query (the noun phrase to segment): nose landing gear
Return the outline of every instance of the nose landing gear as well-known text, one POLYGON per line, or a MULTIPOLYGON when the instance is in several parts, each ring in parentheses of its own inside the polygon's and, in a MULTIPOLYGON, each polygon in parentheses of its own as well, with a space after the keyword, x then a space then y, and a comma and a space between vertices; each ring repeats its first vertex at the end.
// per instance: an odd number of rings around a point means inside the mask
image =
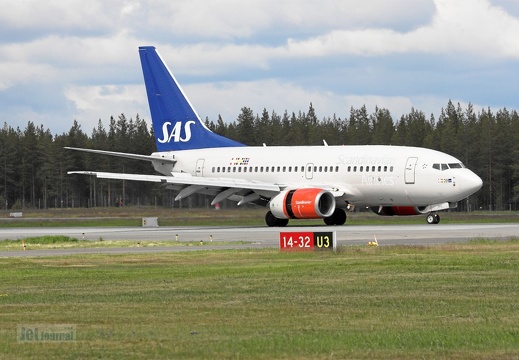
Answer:
POLYGON ((438 224, 440 221, 440 216, 436 213, 431 213, 427 216, 426 220, 428 224, 438 224))

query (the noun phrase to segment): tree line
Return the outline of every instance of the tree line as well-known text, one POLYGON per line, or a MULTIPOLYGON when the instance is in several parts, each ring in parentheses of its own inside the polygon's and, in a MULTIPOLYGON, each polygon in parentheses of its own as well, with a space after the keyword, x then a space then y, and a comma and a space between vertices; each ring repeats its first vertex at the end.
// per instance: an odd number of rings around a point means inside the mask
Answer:
MULTIPOLYGON (((455 156, 483 179, 483 188, 466 202, 460 202, 460 210, 517 210, 519 201, 519 113, 505 108, 493 112, 490 108, 477 110, 470 104, 464 108, 449 101, 436 120, 434 115, 426 116, 423 111, 413 109, 395 121, 387 109, 377 107, 373 113, 368 113, 366 107, 351 108, 349 114, 343 118, 334 115, 319 119, 311 103, 306 112, 278 113, 264 109, 261 114, 255 114, 251 108, 243 107, 236 121, 227 123, 219 116, 216 121, 205 119, 206 126, 214 132, 248 145, 323 145, 323 140, 330 145, 367 145, 371 144, 417 146, 438 150, 455 156)), ((75 120, 69 132, 53 136, 49 129, 29 123, 24 130, 11 128, 6 122, 0 132, 0 207, 6 209, 131 206, 197 207, 208 206, 211 200, 204 196, 192 196, 178 204, 173 203, 175 193, 159 184, 132 181, 97 179, 79 175, 66 175, 69 170, 90 170, 129 173, 154 173, 149 162, 65 150, 65 146, 144 154, 156 152, 154 136, 146 121, 137 116, 133 119, 121 114, 116 118, 111 117, 107 130, 101 120, 88 136, 75 120)))

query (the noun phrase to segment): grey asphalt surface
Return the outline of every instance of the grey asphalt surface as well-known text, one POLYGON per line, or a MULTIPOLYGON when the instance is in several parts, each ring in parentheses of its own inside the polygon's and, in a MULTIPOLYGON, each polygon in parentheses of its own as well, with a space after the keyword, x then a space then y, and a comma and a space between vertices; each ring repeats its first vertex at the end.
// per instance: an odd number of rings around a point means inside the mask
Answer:
POLYGON ((322 226, 307 226, 303 227, 291 226, 284 228, 254 227, 160 227, 152 228, 130 227, 44 228, 18 228, 0 229, 0 239, 23 239, 48 235, 62 235, 87 240, 128 240, 141 242, 141 247, 85 248, 36 250, 0 251, 0 257, 16 257, 53 256, 81 254, 115 254, 148 253, 226 249, 269 248, 279 247, 279 231, 336 231, 337 245, 359 245, 366 244, 376 238, 380 246, 389 245, 427 245, 465 241, 479 237, 504 239, 519 235, 519 223, 507 224, 470 224, 460 225, 446 224, 354 226, 349 225, 336 227, 322 226), (173 246, 147 246, 146 241, 171 241, 173 246))

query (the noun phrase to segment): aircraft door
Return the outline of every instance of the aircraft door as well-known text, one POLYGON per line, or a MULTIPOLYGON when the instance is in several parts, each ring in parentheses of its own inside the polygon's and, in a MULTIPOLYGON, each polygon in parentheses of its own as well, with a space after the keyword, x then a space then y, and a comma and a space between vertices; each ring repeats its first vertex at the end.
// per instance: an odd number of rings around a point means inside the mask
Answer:
POLYGON ((314 164, 312 163, 308 163, 305 168, 305 173, 306 179, 312 179, 313 177, 313 172, 314 164))
POLYGON ((198 159, 196 163, 195 176, 203 176, 203 171, 205 159, 198 159))
POLYGON ((407 184, 414 184, 415 182, 415 171, 416 165, 418 158, 414 157, 411 157, 407 159, 404 176, 405 182, 407 184))

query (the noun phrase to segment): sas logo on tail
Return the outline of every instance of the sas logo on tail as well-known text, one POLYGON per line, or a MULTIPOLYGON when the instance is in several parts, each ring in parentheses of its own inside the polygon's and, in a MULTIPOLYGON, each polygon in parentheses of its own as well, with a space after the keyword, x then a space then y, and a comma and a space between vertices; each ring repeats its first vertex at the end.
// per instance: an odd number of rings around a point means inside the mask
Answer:
POLYGON ((184 123, 184 128, 182 129, 182 121, 177 122, 171 127, 172 124, 172 123, 168 121, 163 124, 162 129, 162 138, 157 140, 160 143, 170 143, 172 139, 174 143, 175 142, 188 142, 191 138, 192 135, 191 130, 191 126, 196 123, 192 119, 184 123), (182 130, 183 130, 184 137, 182 137, 182 130), (171 130, 168 130, 170 126, 171 130))

